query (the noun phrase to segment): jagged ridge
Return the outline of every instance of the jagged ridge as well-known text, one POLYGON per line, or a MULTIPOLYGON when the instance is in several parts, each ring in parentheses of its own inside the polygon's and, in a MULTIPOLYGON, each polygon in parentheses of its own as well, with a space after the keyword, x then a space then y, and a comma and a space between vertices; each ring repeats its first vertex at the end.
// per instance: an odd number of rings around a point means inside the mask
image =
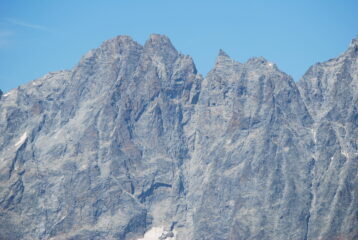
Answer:
POLYGON ((89 51, 72 70, 52 73, 2 95, 0 102, 0 153, 2 157, 0 170, 0 239, 138 239, 147 231, 146 237, 154 233, 163 239, 352 239, 358 238, 357 201, 357 129, 358 121, 357 88, 358 84, 357 39, 353 40, 348 50, 338 58, 312 66, 297 84, 274 64, 262 58, 253 58, 244 63, 235 62, 224 51, 220 50, 214 67, 205 78, 198 74, 192 59, 179 53, 166 36, 155 34, 142 46, 125 35, 104 42, 99 48, 89 51))

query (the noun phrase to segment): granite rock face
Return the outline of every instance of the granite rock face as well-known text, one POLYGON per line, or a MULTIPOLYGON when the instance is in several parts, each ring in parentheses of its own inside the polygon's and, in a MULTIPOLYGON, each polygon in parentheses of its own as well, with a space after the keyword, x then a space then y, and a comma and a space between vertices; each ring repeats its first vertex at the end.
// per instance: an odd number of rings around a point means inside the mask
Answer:
POLYGON ((205 78, 198 74, 192 59, 178 52, 167 37, 153 33, 143 47, 125 35, 104 42, 100 47, 87 53, 72 70, 51 73, 0 96, 0 239, 159 239, 163 240, 212 239, 358 239, 358 233, 358 129, 358 40, 354 39, 348 50, 339 57, 311 67, 298 83, 264 58, 253 58, 244 63, 235 62, 221 49, 214 67, 205 78))
POLYGON ((315 159, 314 177, 312 183, 312 198, 309 223, 308 239, 358 239, 358 174, 357 170, 358 164, 358 37, 351 44, 347 51, 337 58, 312 66, 298 83, 299 87, 306 105, 315 122, 311 129, 313 136, 315 149, 313 158, 315 159))

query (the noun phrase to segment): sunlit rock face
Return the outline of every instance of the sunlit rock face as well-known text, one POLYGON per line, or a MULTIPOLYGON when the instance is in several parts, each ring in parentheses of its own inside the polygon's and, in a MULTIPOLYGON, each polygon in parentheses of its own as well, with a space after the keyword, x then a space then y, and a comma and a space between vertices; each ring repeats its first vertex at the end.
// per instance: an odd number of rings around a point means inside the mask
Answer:
POLYGON ((298 83, 299 88, 306 105, 314 121, 312 129, 315 150, 313 156, 315 160, 314 177, 312 181, 312 198, 309 223, 308 239, 358 239, 358 186, 357 170, 358 162, 358 37, 352 41, 347 51, 337 58, 312 66, 298 83))
POLYGON ((123 239, 127 240, 250 239, 358 239, 358 233, 358 146, 358 40, 353 40, 348 50, 339 57, 311 67, 298 83, 264 58, 253 58, 244 63, 236 62, 221 50, 212 69, 205 78, 198 74, 191 58, 178 52, 166 36, 153 34, 143 46, 124 35, 104 42, 100 47, 87 53, 72 70, 50 73, 39 79, 0 95, 0 239, 123 239))

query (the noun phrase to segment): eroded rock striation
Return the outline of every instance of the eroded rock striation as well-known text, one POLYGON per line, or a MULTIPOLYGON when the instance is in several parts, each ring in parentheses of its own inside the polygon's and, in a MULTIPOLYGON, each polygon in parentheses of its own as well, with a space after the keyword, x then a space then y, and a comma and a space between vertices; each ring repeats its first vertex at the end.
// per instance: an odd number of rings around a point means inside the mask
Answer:
POLYGON ((100 47, 87 53, 72 70, 50 73, 41 78, 0 95, 0 239, 159 239, 163 240, 278 239, 358 239, 358 39, 353 40, 347 51, 337 58, 312 66, 299 82, 295 83, 292 78, 278 69, 276 65, 263 58, 253 58, 244 63, 239 63, 220 50, 214 67, 204 79, 197 71, 191 57, 178 52, 166 36, 153 34, 143 46, 126 36, 120 36, 104 42, 100 47))

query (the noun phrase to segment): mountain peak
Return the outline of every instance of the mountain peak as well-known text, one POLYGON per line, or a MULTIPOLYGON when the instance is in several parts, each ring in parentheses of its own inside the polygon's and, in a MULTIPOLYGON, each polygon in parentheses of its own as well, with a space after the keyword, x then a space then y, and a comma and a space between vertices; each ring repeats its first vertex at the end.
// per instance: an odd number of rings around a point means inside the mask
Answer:
POLYGON ((358 46, 358 35, 353 39, 352 40, 350 45, 351 47, 354 46, 358 46))
POLYGON ((158 34, 151 34, 143 47, 148 48, 164 49, 164 48, 173 50, 177 51, 176 50, 170 40, 166 35, 158 34))
POLYGON ((115 39, 118 41, 134 41, 131 36, 125 35, 119 35, 114 38, 115 39))
POLYGON ((224 50, 220 49, 218 55, 218 56, 223 57, 231 58, 229 56, 224 50))
POLYGON ((119 35, 111 39, 105 41, 101 44, 100 48, 105 48, 112 45, 112 46, 117 45, 132 45, 133 43, 138 44, 132 38, 132 37, 125 35, 119 35))
POLYGON ((154 34, 150 34, 149 39, 149 40, 154 41, 163 41, 167 42, 169 41, 170 43, 170 39, 167 36, 163 34, 159 34, 153 33, 154 34))
POLYGON ((225 65, 230 64, 237 63, 239 62, 236 62, 231 58, 230 57, 224 50, 220 49, 218 55, 216 59, 216 65, 225 65))
POLYGON ((356 36, 351 42, 351 43, 348 49, 348 53, 350 53, 352 57, 357 57, 358 55, 358 36, 356 36))
POLYGON ((172 44, 170 40, 167 36, 159 34, 151 34, 148 39, 144 45, 144 51, 151 56, 155 56, 159 57, 164 60, 164 62, 168 63, 172 62, 177 58, 179 53, 178 52, 172 44))
POLYGON ((135 41, 129 36, 125 35, 119 35, 111 39, 104 41, 98 48, 88 51, 81 59, 79 63, 79 65, 88 64, 92 65, 93 63, 97 61, 98 58, 102 59, 101 61, 103 61, 103 59, 107 59, 106 61, 111 61, 115 59, 117 59, 117 57, 125 52, 130 52, 134 50, 132 49, 140 49, 143 47, 135 41))

